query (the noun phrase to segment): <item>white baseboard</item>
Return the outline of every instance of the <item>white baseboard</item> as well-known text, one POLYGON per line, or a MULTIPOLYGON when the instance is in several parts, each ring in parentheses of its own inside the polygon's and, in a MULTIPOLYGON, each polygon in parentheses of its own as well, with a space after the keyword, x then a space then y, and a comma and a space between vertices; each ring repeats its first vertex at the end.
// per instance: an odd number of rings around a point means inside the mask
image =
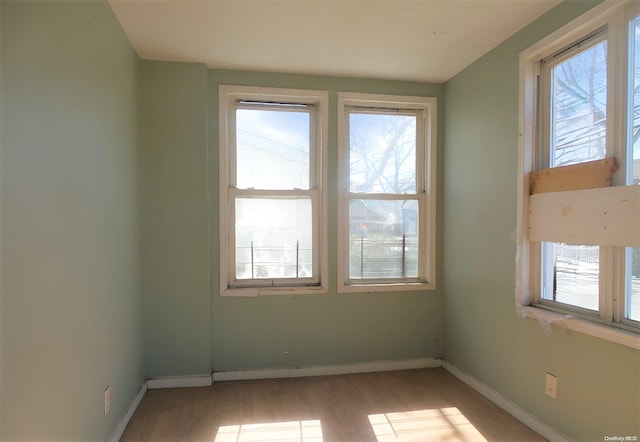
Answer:
POLYGON ((189 387, 204 387, 212 385, 212 375, 195 375, 193 376, 181 376, 157 378, 147 379, 147 385, 148 389, 176 388, 189 387))
POLYGON ((132 401, 125 414, 121 419, 115 429, 113 434, 110 440, 112 442, 117 442, 119 441, 134 413, 138 407, 145 394, 147 390, 147 382, 144 382, 140 389, 132 401))
POLYGON ((448 362, 444 361, 442 366, 446 370, 511 415, 540 435, 548 440, 556 442, 573 442, 571 439, 541 421, 521 407, 515 404, 499 393, 495 390, 474 377, 463 372, 448 362))
POLYGON ((258 379, 288 378, 346 374, 401 370, 424 368, 434 368, 442 366, 442 360, 434 358, 420 358, 416 359, 412 359, 393 361, 380 361, 354 364, 340 365, 265 369, 218 372, 213 372, 213 381, 251 380, 258 379))
POLYGON ((118 442, 122 436, 128 424, 143 398, 148 389, 172 388, 185 387, 191 387, 212 386, 212 377, 209 375, 200 375, 198 376, 172 377, 150 379, 145 381, 132 401, 125 414, 121 419, 115 429, 110 440, 112 442, 118 442))

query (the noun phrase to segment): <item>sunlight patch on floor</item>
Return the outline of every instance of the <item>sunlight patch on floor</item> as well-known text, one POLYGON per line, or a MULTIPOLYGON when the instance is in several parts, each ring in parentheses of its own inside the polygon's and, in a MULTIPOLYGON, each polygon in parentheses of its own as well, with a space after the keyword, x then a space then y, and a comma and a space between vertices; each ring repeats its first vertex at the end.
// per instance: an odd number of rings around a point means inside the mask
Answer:
POLYGON ((320 420, 306 420, 299 421, 237 425, 223 426, 219 428, 214 442, 322 442, 323 440, 321 424, 320 420))
POLYGON ((402 412, 386 413, 369 415, 369 420, 379 442, 396 441, 425 441, 429 440, 448 441, 487 441, 456 407, 447 408, 402 412))

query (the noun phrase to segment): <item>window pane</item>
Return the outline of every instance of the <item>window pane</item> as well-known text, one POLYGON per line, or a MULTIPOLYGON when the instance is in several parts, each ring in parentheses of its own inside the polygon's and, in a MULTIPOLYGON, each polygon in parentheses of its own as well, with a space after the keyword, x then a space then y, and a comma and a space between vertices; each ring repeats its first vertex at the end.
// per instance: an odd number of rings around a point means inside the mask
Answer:
POLYGON ((418 202, 414 200, 378 200, 359 199, 349 201, 349 279, 364 279, 418 277, 418 202))
POLYGON ((626 318, 631 319, 636 321, 640 321, 640 248, 627 248, 628 257, 627 261, 628 265, 626 291, 627 292, 626 301, 626 318))
POLYGON ((256 109, 238 109, 236 113, 237 188, 274 189, 309 189, 310 145, 310 113, 303 111, 271 110, 256 109))
POLYGON ((583 308, 597 311, 599 307, 599 246, 587 245, 571 245, 560 243, 552 243, 544 242, 543 247, 543 299, 555 301, 583 308))
MULTIPOLYGON (((631 56, 630 65, 630 76, 632 87, 629 98, 630 104, 629 108, 628 143, 627 159, 628 163, 627 184, 640 184, 640 17, 636 17, 631 23, 630 52, 631 56)), ((640 248, 627 248, 626 265, 626 289, 625 318, 640 321, 640 248)))
POLYGON ((551 76, 552 100, 551 113, 550 168, 605 158, 606 138, 607 64, 607 41, 603 41, 552 68, 551 76))
POLYGON ((636 17, 631 23, 632 34, 631 43, 631 54, 632 54, 630 66, 631 70, 630 76, 632 80, 632 91, 630 99, 631 103, 630 110, 630 129, 628 147, 628 160, 630 164, 630 171, 626 181, 630 184, 640 184, 640 17, 636 17))
POLYGON ((236 279, 243 279, 312 277, 312 206, 310 198, 288 199, 236 198, 236 279))
MULTIPOLYGON (((551 69, 550 150, 549 167, 557 167, 606 158, 607 52, 607 41, 605 40, 558 64, 551 69)), ((585 245, 574 245, 542 242, 543 292, 541 298, 595 311, 599 310, 599 246, 585 245)))
POLYGON ((416 193, 416 115, 390 115, 370 113, 350 113, 349 118, 349 132, 350 188, 350 192, 381 193, 416 193))

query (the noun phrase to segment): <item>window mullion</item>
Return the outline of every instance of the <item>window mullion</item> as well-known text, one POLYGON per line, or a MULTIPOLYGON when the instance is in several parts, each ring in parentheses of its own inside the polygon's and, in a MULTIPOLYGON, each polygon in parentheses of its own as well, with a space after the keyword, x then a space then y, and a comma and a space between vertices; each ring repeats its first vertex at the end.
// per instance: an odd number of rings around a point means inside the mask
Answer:
MULTIPOLYGON (((624 14, 618 14, 609 15, 609 46, 608 63, 610 87, 607 106, 607 114, 611 116, 608 122, 607 130, 610 135, 607 141, 607 156, 615 158, 619 167, 612 177, 612 185, 626 185, 627 154, 626 156, 628 120, 627 113, 629 103, 627 90, 632 80, 628 75, 629 61, 629 26, 624 14)), ((625 302, 625 249, 621 247, 601 247, 602 253, 605 259, 601 262, 601 292, 602 318, 607 323, 619 322, 624 318, 625 302)))
POLYGON ((627 274, 628 270, 626 266, 627 256, 628 253, 626 248, 622 247, 617 247, 613 249, 613 259, 614 261, 612 275, 612 321, 615 323, 625 322, 627 301, 629 301, 626 290, 627 288, 627 274))
POLYGON ((615 266, 616 258, 616 248, 608 246, 600 246, 600 261, 599 302, 600 318, 606 323, 612 323, 614 316, 614 299, 619 299, 616 292, 616 270, 615 266))

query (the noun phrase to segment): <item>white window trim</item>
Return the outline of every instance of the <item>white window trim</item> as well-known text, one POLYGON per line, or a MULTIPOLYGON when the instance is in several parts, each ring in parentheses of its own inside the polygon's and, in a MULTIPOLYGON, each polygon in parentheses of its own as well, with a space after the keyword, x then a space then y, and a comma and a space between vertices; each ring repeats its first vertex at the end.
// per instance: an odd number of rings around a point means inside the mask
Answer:
POLYGON ((327 209, 327 171, 328 115, 328 91, 256 87, 227 85, 219 85, 219 98, 219 227, 220 251, 219 261, 220 273, 220 296, 247 296, 328 293, 328 249, 327 228, 328 224, 327 209), (318 248, 317 255, 319 259, 319 285, 309 286, 304 285, 275 287, 268 286, 236 287, 231 286, 233 264, 230 260, 232 256, 231 241, 232 228, 229 224, 227 208, 231 207, 229 200, 230 196, 229 181, 232 163, 228 147, 234 134, 230 132, 230 112, 237 100, 258 101, 276 101, 317 105, 317 126, 315 143, 318 150, 316 157, 316 166, 317 174, 316 191, 320 193, 316 210, 314 228, 317 229, 318 240, 314 247, 318 248))
MULTIPOLYGON (((520 54, 519 121, 518 199, 517 216, 516 293, 516 310, 521 317, 535 319, 548 328, 554 325, 640 350, 640 336, 635 332, 583 319, 564 313, 559 313, 532 306, 534 299, 531 283, 531 248, 528 237, 529 188, 528 174, 536 167, 535 149, 537 102, 537 89, 536 78, 540 60, 549 54, 558 51, 592 31, 607 24, 609 40, 626 39, 628 35, 626 31, 628 20, 640 12, 640 6, 629 1, 621 2, 609 0, 595 7, 545 38, 520 54)), ((609 93, 626 102, 626 73, 624 69, 619 69, 615 79, 610 77, 609 85, 610 89, 609 93)), ((622 49, 624 45, 616 45, 618 52, 612 55, 620 62, 626 55, 622 49)), ((607 130, 616 131, 619 139, 624 139, 622 125, 613 128, 610 123, 607 130)), ((619 115, 620 110, 616 110, 616 114, 610 116, 610 122, 621 119, 626 120, 626 114, 619 115)), ((606 250, 610 247, 604 247, 605 253, 604 259, 619 259, 606 250)), ((619 278, 602 282, 611 288, 619 278)), ((623 163, 619 165, 623 171, 627 164, 623 163)))
POLYGON ((436 290, 436 183, 437 109, 437 99, 433 97, 423 97, 352 93, 338 93, 338 228, 337 293, 415 291, 436 290), (427 148, 424 154, 424 192, 426 213, 420 215, 420 234, 425 240, 422 273, 424 280, 416 282, 395 282, 385 283, 377 282, 347 283, 348 269, 348 208, 349 170, 346 162, 349 136, 347 128, 345 108, 352 106, 361 107, 422 110, 425 117, 423 137, 427 148))

